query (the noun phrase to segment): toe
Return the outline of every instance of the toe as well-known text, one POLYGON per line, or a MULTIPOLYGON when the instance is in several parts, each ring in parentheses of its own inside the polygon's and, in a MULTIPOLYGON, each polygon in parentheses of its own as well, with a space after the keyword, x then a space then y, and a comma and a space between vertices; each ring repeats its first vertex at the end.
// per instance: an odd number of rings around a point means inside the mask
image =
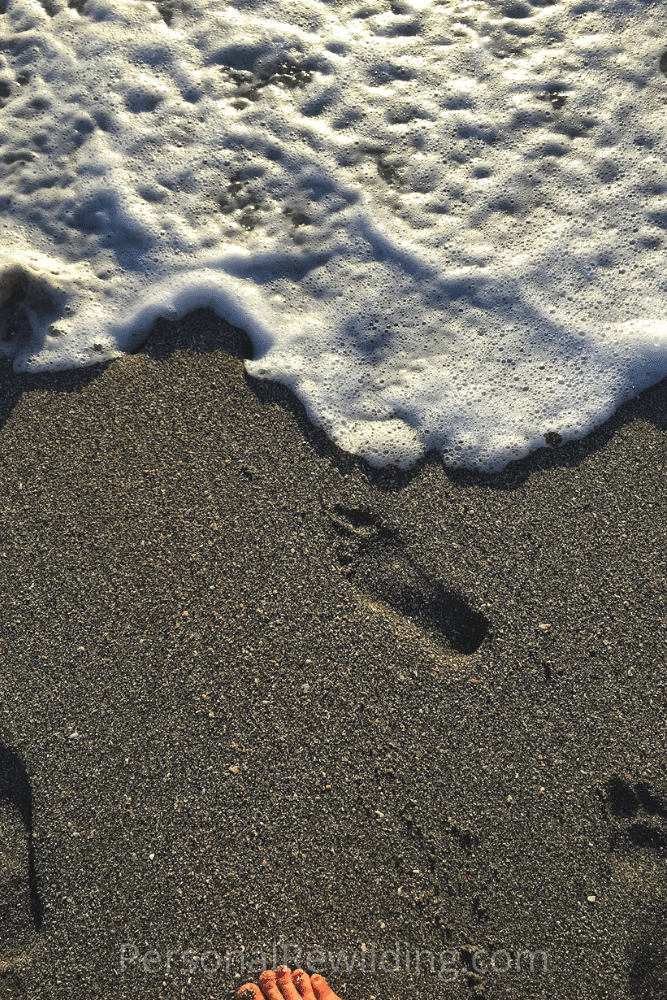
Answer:
POLYGON ((263 1000, 263 995, 259 987, 253 983, 247 983, 238 990, 237 995, 245 1000, 263 1000))
POLYGON ((316 1000, 340 1000, 328 985, 325 979, 321 976, 316 974, 311 977, 311 983, 315 994, 316 1000))
POLYGON ((276 971, 276 979, 284 1000, 300 1000, 300 996, 294 984, 292 975, 288 967, 280 965, 276 971))
POLYGON ((297 989, 300 996, 304 1000, 315 1000, 315 996, 312 987, 310 978, 306 972, 300 969, 296 969, 292 974, 292 980, 297 989))
POLYGON ((283 1000, 283 996, 276 982, 276 974, 271 970, 267 970, 260 975, 259 980, 261 990, 266 1000, 283 1000))

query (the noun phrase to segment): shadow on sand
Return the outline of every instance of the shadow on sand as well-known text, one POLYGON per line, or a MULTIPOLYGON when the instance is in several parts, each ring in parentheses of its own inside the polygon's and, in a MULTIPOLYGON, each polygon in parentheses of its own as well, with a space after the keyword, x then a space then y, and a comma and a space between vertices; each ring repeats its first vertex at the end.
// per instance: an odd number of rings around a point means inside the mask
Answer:
POLYGON ((24 764, 15 752, 0 743, 0 797, 14 806, 21 819, 28 840, 28 878, 30 898, 31 918, 35 931, 41 928, 43 913, 43 905, 39 893, 35 868, 32 809, 32 787, 24 764))

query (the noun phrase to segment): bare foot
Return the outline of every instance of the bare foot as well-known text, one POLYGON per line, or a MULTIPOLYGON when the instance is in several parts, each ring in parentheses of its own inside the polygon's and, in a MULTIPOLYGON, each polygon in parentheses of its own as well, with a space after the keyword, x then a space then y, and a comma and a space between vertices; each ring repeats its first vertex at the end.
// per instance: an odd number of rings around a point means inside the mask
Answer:
POLYGON ((297 969, 292 974, 287 966, 279 966, 275 972, 268 970, 262 973, 259 978, 259 986, 253 983, 247 983, 238 991, 238 995, 249 1000, 339 1000, 322 976, 316 974, 311 977, 303 970, 297 969))

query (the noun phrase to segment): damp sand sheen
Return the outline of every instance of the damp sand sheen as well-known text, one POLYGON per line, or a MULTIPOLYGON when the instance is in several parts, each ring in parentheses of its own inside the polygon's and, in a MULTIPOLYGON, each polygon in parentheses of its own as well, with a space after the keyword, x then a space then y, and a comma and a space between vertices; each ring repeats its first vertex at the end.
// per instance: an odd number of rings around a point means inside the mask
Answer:
POLYGON ((255 350, 248 372, 290 386, 311 417, 340 447, 378 465, 408 465, 428 450, 438 450, 447 464, 494 472, 558 434, 565 440, 583 436, 625 401, 667 374, 667 7, 638 0, 463 0, 377 0, 331 3, 324 0, 0 0, 0 302, 0 348, 20 373, 91 365, 137 349, 159 315, 173 319, 204 305, 249 333, 255 350))

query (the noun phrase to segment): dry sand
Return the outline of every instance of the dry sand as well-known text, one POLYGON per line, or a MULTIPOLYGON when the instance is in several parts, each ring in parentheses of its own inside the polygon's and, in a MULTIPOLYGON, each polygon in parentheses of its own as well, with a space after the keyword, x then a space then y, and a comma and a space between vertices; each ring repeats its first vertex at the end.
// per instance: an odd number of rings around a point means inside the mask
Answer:
POLYGON ((54 999, 224 997, 248 977, 225 950, 281 947, 285 941, 334 953, 358 951, 353 971, 322 969, 346 1000, 462 997, 582 999, 667 996, 665 861, 667 842, 666 632, 667 382, 646 393, 583 442, 544 449, 496 476, 447 472, 434 457, 409 474, 376 473, 332 447, 286 390, 247 378, 241 361, 248 339, 207 312, 162 327, 139 354, 107 366, 48 377, 21 377, 3 367, 0 445, 1 703, 0 820, 3 836, 1 997, 54 999), (428 969, 414 970, 414 948, 456 951, 449 983, 428 969), (196 962, 206 950, 222 954, 221 970, 207 975, 196 962), (400 972, 382 972, 379 958, 398 941, 400 972), (544 950, 531 974, 528 959, 516 971, 516 951, 544 950), (135 944, 138 956, 121 974, 120 947, 135 944))

